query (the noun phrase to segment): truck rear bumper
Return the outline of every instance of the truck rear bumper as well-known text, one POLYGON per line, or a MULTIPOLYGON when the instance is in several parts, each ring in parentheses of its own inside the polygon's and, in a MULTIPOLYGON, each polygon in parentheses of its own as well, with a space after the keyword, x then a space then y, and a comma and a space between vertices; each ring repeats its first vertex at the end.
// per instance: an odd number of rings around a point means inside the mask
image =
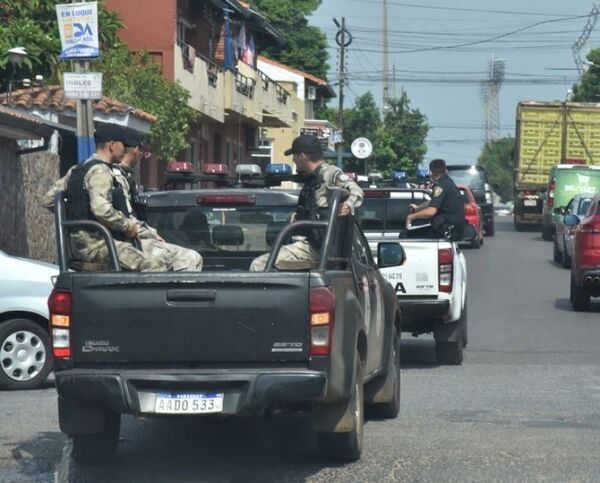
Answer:
POLYGON ((56 372, 55 376, 57 390, 61 399, 83 406, 100 406, 121 414, 149 415, 156 414, 155 409, 156 396, 160 393, 223 393, 223 415, 247 415, 258 414, 267 406, 281 404, 321 400, 326 392, 327 377, 324 372, 297 369, 247 370, 177 370, 103 370, 73 369, 56 372))
POLYGON ((450 313, 450 302, 447 300, 426 300, 420 299, 404 300, 399 297, 398 302, 403 317, 402 330, 405 332, 415 332, 420 333, 432 331, 435 323, 447 319, 450 313))

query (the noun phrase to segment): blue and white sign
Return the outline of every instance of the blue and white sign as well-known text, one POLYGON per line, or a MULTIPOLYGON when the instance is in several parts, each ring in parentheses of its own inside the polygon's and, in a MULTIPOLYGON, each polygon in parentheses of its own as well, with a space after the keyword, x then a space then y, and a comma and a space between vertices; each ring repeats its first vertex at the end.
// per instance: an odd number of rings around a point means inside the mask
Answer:
POLYGON ((62 47, 62 51, 58 58, 62 60, 94 58, 99 57, 98 23, 97 6, 97 2, 81 2, 83 3, 59 4, 56 5, 56 9, 62 47))

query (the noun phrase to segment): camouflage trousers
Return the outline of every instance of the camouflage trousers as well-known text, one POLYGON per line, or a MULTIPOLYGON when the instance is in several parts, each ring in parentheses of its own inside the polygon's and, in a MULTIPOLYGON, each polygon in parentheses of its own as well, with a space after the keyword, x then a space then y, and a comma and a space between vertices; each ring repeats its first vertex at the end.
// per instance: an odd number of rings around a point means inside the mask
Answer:
MULTIPOLYGON (((287 245, 282 246, 275 263, 276 268, 282 270, 299 270, 313 268, 317 266, 320 256, 319 252, 313 248, 307 240, 303 239, 287 245)), ((266 253, 253 260, 250 266, 250 271, 264 271, 270 253, 266 253)))
MULTIPOLYGON (((128 242, 114 240, 117 253, 121 267, 131 271, 165 272, 170 270, 181 271, 200 271, 202 267, 202 258, 197 252, 153 239, 142 239, 142 252, 128 242)), ((109 260, 108 250, 103 239, 86 232, 80 231, 72 235, 71 242, 73 254, 78 261, 107 264, 109 260)))
POLYGON ((196 251, 173 244, 153 239, 142 239, 141 242, 144 253, 154 259, 161 260, 166 266, 166 270, 173 271, 201 271, 203 266, 203 260, 200 254, 196 251))

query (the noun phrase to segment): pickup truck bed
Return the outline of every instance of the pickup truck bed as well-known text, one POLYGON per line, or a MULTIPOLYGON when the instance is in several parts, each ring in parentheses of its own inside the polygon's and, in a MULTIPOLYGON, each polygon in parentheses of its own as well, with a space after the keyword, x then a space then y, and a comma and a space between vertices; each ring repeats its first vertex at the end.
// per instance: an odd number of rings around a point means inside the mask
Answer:
MULTIPOLYGON (((311 423, 325 452, 343 461, 358 459, 362 449, 363 404, 380 415, 394 418, 398 412, 400 391, 399 354, 400 316, 393 288, 384 280, 369 253, 368 243, 352 219, 347 223, 301 222, 289 225, 284 223, 297 198, 283 191, 223 189, 152 193, 145 200, 146 216, 169 241, 186 241, 189 248, 201 249, 208 271, 200 273, 137 273, 120 271, 114 259, 112 272, 69 272, 64 230, 79 223, 62 219, 62 199, 57 201, 57 220, 61 271, 50 300, 56 384, 59 397, 59 419, 61 430, 73 438, 73 455, 84 462, 111 457, 117 449, 120 414, 181 417, 232 416, 256 416, 273 407, 303 409, 311 414, 311 423), (310 270, 276 271, 270 261, 265 272, 247 272, 249 262, 270 247, 276 253, 295 231, 309 228, 323 229, 325 234, 320 265, 310 270)), ((403 263, 403 252, 398 243, 383 245, 398 255, 391 265, 403 263)), ((336 209, 341 195, 337 195, 331 209, 336 209)))

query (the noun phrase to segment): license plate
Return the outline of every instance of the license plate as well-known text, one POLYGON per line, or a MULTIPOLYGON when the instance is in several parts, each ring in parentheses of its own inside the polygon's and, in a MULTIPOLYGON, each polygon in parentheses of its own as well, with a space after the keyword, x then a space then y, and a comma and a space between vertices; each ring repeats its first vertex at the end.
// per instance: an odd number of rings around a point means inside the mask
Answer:
POLYGON ((537 206, 537 200, 524 200, 524 206, 537 206))
POLYGON ((156 393, 155 413, 164 414, 197 414, 220 413, 223 409, 223 401, 224 397, 223 393, 156 393))

